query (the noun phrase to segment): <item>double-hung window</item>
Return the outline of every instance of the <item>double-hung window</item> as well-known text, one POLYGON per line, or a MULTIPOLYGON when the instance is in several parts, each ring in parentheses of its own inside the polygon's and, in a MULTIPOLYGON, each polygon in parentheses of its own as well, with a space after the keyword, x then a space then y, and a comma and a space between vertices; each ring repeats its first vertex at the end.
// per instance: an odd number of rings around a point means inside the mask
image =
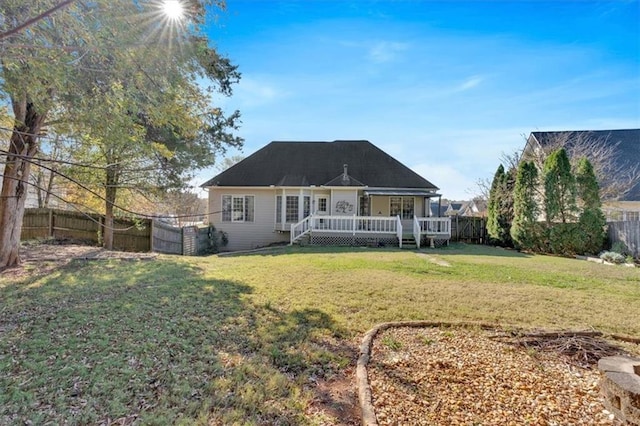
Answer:
POLYGON ((254 222, 254 196, 250 195, 222 195, 222 222, 254 222))
POLYGON ((286 196, 286 222, 298 222, 299 200, 298 195, 294 196, 286 196))

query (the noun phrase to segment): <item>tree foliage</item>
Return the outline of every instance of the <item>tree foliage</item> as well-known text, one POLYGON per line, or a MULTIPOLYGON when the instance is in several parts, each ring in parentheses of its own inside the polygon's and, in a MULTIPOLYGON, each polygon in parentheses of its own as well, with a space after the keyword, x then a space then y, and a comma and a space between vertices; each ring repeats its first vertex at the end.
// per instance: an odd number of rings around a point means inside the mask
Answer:
MULTIPOLYGON (((74 141, 73 148, 82 160, 94 160, 103 165, 102 192, 106 200, 105 211, 112 210, 117 200, 117 189, 124 184, 133 186, 179 186, 194 169, 211 165, 215 154, 228 145, 239 145, 243 142, 228 131, 237 128, 238 112, 225 116, 220 109, 211 107, 214 95, 230 96, 232 85, 240 78, 236 67, 209 46, 209 41, 201 32, 206 10, 213 11, 222 4, 213 0, 189 1, 188 22, 170 21, 163 16, 159 3, 151 0, 114 0, 107 2, 75 2, 39 20, 27 29, 11 35, 0 47, 0 100, 11 105, 14 123, 9 143, 0 202, 0 269, 19 262, 18 251, 26 191, 32 163, 40 147, 39 136, 54 124, 64 123, 67 136, 74 141)), ((34 4, 16 0, 5 0, 0 7, 0 31, 5 32, 56 6, 55 0, 43 0, 34 4)))
POLYGON ((547 223, 558 222, 558 221, 563 223, 570 222, 575 218, 576 202, 576 187, 575 178, 572 172, 570 163, 566 152, 563 148, 559 148, 548 156, 544 164, 543 172, 544 174, 544 190, 545 196, 544 209, 547 223))
POLYGON ((524 161, 519 164, 514 191, 514 217, 510 232, 512 238, 516 247, 532 250, 537 246, 536 235, 536 226, 539 214, 538 203, 536 197, 536 192, 538 185, 538 170, 533 162, 524 161))
POLYGON ((506 172, 502 163, 498 168, 494 176, 489 194, 488 208, 487 227, 488 234, 494 243, 510 246, 511 244, 510 231, 509 231, 513 217, 513 188, 515 184, 515 177, 512 169, 506 172))
POLYGON ((565 149, 574 169, 577 167, 577 162, 583 157, 588 158, 592 165, 600 188, 600 196, 602 200, 620 200, 640 181, 640 164, 634 165, 624 161, 619 161, 619 143, 614 143, 607 137, 600 137, 591 132, 576 132, 566 131, 564 132, 549 132, 544 146, 526 152, 527 160, 533 161, 537 166, 539 170, 543 170, 545 161, 551 153, 561 148, 565 149))
POLYGON ((581 210, 579 221, 581 231, 582 249, 586 253, 597 254, 602 250, 606 235, 605 230, 606 220, 601 209, 601 202, 599 192, 599 187, 593 167, 587 157, 583 157, 577 162, 576 173, 577 192, 579 204, 581 210))

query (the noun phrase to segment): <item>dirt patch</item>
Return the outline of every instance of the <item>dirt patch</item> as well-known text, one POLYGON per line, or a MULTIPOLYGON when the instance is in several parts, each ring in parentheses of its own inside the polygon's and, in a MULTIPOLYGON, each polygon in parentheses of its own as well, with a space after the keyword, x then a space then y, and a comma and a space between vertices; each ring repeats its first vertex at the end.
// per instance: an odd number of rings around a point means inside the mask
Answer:
POLYGON ((322 424, 332 425, 355 426, 361 423, 361 417, 360 408, 358 404, 357 395, 355 384, 353 379, 354 373, 352 367, 327 380, 317 380, 313 382, 312 386, 315 397, 308 410, 308 414, 316 418, 324 418, 325 420, 322 424))
POLYGON ((21 278, 29 276, 36 276, 49 274, 75 260, 105 260, 109 259, 130 260, 153 260, 157 258, 158 253, 140 253, 106 250, 100 247, 84 245, 73 242, 55 240, 47 243, 22 243, 20 250, 21 265, 4 270, 0 273, 3 277, 14 278, 21 278))

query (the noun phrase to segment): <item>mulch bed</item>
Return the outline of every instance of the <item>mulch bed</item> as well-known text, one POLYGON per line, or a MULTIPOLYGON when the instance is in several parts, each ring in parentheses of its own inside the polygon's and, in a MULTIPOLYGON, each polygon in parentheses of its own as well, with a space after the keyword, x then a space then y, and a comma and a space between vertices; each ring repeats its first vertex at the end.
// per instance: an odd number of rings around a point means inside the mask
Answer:
POLYGON ((618 424, 610 413, 605 410, 599 390, 599 374, 595 365, 600 357, 628 353, 640 353, 640 345, 625 343, 625 348, 594 333, 533 333, 525 334, 457 327, 427 327, 423 328, 393 327, 380 332, 374 339, 369 363, 367 368, 375 413, 379 425, 456 425, 489 424, 512 425, 607 425, 618 424))

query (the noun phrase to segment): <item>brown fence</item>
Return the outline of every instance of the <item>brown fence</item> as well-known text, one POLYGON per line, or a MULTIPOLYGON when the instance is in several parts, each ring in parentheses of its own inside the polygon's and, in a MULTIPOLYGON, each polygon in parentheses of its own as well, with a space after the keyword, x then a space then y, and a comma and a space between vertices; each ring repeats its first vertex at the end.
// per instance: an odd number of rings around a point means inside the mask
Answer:
POLYGON ((152 251, 167 254, 183 254, 183 234, 182 229, 154 220, 152 228, 152 251))
POLYGON ((480 217, 454 216, 451 219, 451 241, 461 241, 479 244, 487 244, 486 218, 480 217))
POLYGON ((608 235, 609 243, 612 244, 616 242, 623 242, 632 253, 635 258, 640 256, 640 220, 628 220, 626 221, 608 222, 608 235))
MULTIPOLYGON (((25 209, 21 238, 23 240, 54 238, 61 240, 65 239, 76 240, 91 244, 99 245, 101 238, 101 228, 104 221, 102 216, 93 214, 53 209, 25 209)), ((144 252, 150 250, 150 220, 143 219, 137 221, 117 219, 114 222, 114 241, 113 245, 115 250, 144 252)))
MULTIPOLYGON (((126 251, 147 252, 151 251, 167 254, 192 255, 211 253, 211 242, 208 229, 195 226, 180 228, 162 222, 142 219, 136 221, 116 219, 114 223, 114 250, 126 251)), ((67 239, 80 241, 88 244, 97 245, 101 243, 101 228, 104 221, 103 216, 78 212, 53 209, 25 209, 21 236, 22 240, 44 239, 51 238, 61 240, 67 239)))

